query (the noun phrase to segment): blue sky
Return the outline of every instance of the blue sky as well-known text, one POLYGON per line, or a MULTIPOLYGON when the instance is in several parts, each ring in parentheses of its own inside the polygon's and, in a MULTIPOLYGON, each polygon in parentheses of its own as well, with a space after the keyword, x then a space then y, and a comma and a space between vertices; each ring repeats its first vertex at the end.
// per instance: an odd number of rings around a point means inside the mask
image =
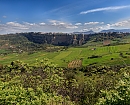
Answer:
POLYGON ((130 0, 0 0, 0 34, 12 33, 21 32, 66 32, 83 31, 87 31, 92 30, 96 32, 98 32, 105 29, 119 29, 130 28, 130 0))

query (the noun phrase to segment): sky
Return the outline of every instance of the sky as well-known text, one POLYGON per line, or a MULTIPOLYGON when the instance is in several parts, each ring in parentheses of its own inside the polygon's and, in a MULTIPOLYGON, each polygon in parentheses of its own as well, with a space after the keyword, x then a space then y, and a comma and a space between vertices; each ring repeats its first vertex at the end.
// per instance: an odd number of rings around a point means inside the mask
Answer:
POLYGON ((93 30, 91 31, 100 32, 101 30, 114 29, 129 29, 130 27, 130 0, 0 0, 0 34, 14 33, 25 32, 63 32, 67 33, 76 32, 83 32, 93 30))

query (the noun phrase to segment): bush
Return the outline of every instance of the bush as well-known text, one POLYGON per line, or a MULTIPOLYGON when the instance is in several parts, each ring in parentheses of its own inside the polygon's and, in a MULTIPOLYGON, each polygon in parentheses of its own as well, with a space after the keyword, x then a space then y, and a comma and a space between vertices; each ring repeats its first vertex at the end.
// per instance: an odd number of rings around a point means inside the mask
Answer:
MULTIPOLYGON (((11 62, 11 64, 6 66, 4 71, 0 72, 0 105, 52 105, 63 105, 61 104, 68 105, 74 105, 73 101, 71 101, 70 97, 65 94, 64 96, 63 91, 64 90, 68 91, 64 85, 66 82, 67 86, 69 84, 66 80, 65 82, 66 79, 63 74, 63 69, 55 67, 57 66, 51 63, 46 59, 45 59, 41 61, 39 61, 38 61, 34 68, 32 68, 28 65, 20 61, 15 61, 11 62), (22 71, 24 68, 24 72, 22 71)), ((71 83, 75 85, 75 82, 71 81, 73 82, 71 83)))
POLYGON ((93 55, 89 57, 88 58, 88 59, 97 58, 101 57, 103 56, 93 55))
POLYGON ((99 99, 99 102, 96 103, 96 105, 130 105, 130 75, 125 73, 124 72, 124 77, 121 79, 120 80, 118 84, 117 85, 114 90, 107 91, 106 89, 106 91, 102 91, 102 98, 99 99))

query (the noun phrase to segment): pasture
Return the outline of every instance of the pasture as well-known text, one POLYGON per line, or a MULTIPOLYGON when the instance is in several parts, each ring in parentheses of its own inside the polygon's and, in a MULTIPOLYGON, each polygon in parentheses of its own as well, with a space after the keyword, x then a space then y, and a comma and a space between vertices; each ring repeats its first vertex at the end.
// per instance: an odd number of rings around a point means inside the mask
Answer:
MULTIPOLYGON (((100 64, 112 65, 119 64, 130 65, 130 54, 129 56, 130 50, 130 44, 123 44, 125 45, 108 46, 95 46, 81 47, 75 48, 77 47, 71 47, 66 50, 62 51, 49 52, 41 51, 40 51, 30 54, 28 52, 24 52, 20 54, 15 53, 4 55, 1 54, 0 57, 0 64, 9 64, 11 61, 20 60, 26 63, 33 64, 31 65, 35 64, 36 60, 36 59, 41 60, 45 58, 51 59, 50 60, 50 61, 56 64, 61 67, 67 67, 68 63, 72 62, 70 61, 78 60, 82 59, 82 65, 84 66, 92 64, 102 65, 100 64), (121 53, 123 53, 124 54, 122 55, 126 57, 121 57, 120 54, 121 53), (92 58, 93 56, 97 56, 97 58, 92 58), (87 59, 90 58, 92 59, 87 59)), ((3 52, 2 50, 1 52, 3 52)))

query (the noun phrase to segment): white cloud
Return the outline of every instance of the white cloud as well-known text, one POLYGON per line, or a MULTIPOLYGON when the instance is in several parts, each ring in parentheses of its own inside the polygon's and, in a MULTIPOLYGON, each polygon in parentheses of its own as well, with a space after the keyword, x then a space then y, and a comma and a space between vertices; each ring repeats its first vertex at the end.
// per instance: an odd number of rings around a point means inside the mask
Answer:
MULTIPOLYGON (((55 20, 50 20, 49 22, 45 23, 44 22, 38 23, 34 23, 24 22, 20 23, 15 21, 13 22, 8 22, 4 24, 0 23, 0 33, 9 33, 24 32, 32 32, 30 31, 35 32, 73 32, 74 30, 78 30, 78 26, 68 22, 66 22, 55 20)), ((82 28, 82 25, 81 26, 82 28)))
MULTIPOLYGON (((128 20, 119 21, 115 23, 109 24, 111 23, 105 24, 100 24, 94 27, 91 27, 92 30, 97 31, 105 30, 110 29, 125 29, 125 28, 129 29, 130 27, 130 19, 126 19, 128 20)), ((88 29, 90 29, 89 26, 88 29)))
POLYGON ((35 23, 23 22, 24 25, 29 26, 35 26, 37 24, 35 23))
POLYGON ((67 26, 66 27, 66 28, 73 29, 79 28, 77 26, 69 25, 67 26))
POLYGON ((95 25, 100 23, 98 22, 86 22, 88 23, 84 23, 84 25, 95 25))
POLYGON ((39 23, 39 25, 46 25, 46 23, 42 22, 43 23, 39 23))
POLYGON ((130 28, 130 19, 126 20, 114 23, 115 24, 111 24, 112 27, 125 27, 123 28, 127 27, 125 28, 130 28))
POLYGON ((77 26, 72 24, 73 23, 62 22, 64 21, 53 20, 48 21, 50 22, 53 27, 60 29, 72 29, 79 28, 77 26))
POLYGON ((89 29, 85 28, 85 29, 80 30, 82 31, 89 31, 89 29))
POLYGON ((85 11, 79 13, 82 14, 86 14, 94 12, 105 11, 113 10, 117 10, 126 8, 130 8, 130 5, 125 5, 127 6, 116 6, 110 7, 98 8, 85 11))
POLYGON ((19 23, 15 22, 7 22, 6 25, 9 29, 15 29, 13 28, 21 30, 22 29, 28 29, 28 27, 19 23))
POLYGON ((130 28, 130 19, 126 19, 128 20, 119 21, 114 23, 109 23, 105 24, 104 22, 87 22, 83 24, 79 22, 78 22, 74 24, 67 22, 56 20, 50 20, 49 22, 45 23, 44 22, 38 23, 34 23, 24 22, 20 23, 15 21, 13 22, 8 22, 4 24, 0 23, 0 33, 5 32, 3 33, 8 33, 25 32, 31 32, 29 31, 36 32, 69 32, 80 31, 80 30, 84 31, 88 31, 92 30, 96 32, 98 32, 102 30, 112 29, 113 28, 117 29, 126 28, 130 28))
POLYGON ((58 23, 53 23, 50 25, 56 26, 57 24, 58 23))
POLYGON ((107 29, 111 26, 108 27, 104 22, 99 22, 95 21, 97 22, 87 22, 83 24, 85 25, 82 25, 82 29, 80 30, 85 31, 90 31, 91 30, 95 32, 98 32, 105 29, 107 29))
POLYGON ((99 23, 102 24, 104 24, 104 22, 99 23))
POLYGON ((104 28, 109 29, 111 28, 111 24, 106 24, 104 27, 104 28))
POLYGON ((52 20, 49 21, 51 24, 52 25, 54 26, 59 25, 60 21, 52 20))
POLYGON ((61 22, 58 23, 61 25, 65 25, 67 23, 61 22))
POLYGON ((77 23, 74 25, 78 26, 83 24, 82 23, 77 23))
POLYGON ((5 33, 3 34, 7 33, 11 33, 22 32, 29 29, 28 27, 22 24, 15 22, 8 22, 4 24, 0 24, 0 33, 5 33))
POLYGON ((31 26, 37 25, 34 23, 30 23, 30 27, 31 26))
POLYGON ((50 24, 55 26, 62 25, 66 25, 67 23, 61 21, 55 20, 49 20, 49 22, 52 23, 50 24))

